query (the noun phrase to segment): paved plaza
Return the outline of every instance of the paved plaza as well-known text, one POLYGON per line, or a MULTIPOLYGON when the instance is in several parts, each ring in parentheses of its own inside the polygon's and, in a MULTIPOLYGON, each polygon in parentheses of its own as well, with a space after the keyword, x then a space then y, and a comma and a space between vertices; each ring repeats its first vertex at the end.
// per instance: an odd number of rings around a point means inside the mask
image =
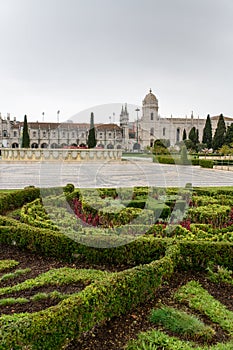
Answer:
POLYGON ((0 161, 0 189, 6 189, 23 188, 30 185, 41 187, 46 187, 63 186, 68 183, 72 183, 77 187, 122 187, 147 186, 170 187, 175 186, 184 187, 186 183, 191 183, 195 186, 233 186, 233 172, 213 169, 203 169, 199 167, 189 166, 181 166, 158 164, 146 161, 128 160, 129 161, 113 162, 70 162, 6 162, 0 161))

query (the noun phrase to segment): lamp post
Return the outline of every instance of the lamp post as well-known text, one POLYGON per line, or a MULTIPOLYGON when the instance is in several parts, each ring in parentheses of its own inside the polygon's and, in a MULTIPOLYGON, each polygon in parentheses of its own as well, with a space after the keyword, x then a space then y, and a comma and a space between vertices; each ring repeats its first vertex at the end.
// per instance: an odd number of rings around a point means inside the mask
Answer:
MULTIPOLYGON (((60 135, 59 124, 58 126, 58 130, 57 128, 58 132, 58 148, 60 145, 60 135)), ((59 118, 60 110, 58 110, 57 113, 57 123, 59 123, 59 118)))
POLYGON ((139 138, 138 131, 139 133, 138 126, 138 113, 140 110, 141 109, 137 108, 135 110, 137 113, 137 126, 136 133, 137 145, 138 145, 139 138))

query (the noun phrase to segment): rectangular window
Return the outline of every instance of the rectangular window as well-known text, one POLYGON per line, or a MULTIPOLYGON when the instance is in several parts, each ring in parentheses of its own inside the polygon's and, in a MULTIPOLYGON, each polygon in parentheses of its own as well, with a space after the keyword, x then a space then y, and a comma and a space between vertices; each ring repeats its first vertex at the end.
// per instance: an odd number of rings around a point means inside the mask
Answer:
POLYGON ((14 131, 13 135, 15 136, 13 137, 17 137, 17 131, 14 131))
POLYGON ((46 137, 46 131, 43 131, 43 137, 46 137))
POLYGON ((151 113, 151 120, 155 119, 154 118, 153 113, 151 113))
POLYGON ((33 131, 33 137, 36 137, 36 131, 33 131))

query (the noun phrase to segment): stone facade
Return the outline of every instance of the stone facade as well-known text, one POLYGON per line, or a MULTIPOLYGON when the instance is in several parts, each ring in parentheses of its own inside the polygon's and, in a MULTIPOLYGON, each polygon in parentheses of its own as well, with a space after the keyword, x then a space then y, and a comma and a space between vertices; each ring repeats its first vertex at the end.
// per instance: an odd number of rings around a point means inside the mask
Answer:
MULTIPOLYGON (((64 148, 70 146, 76 147, 86 145, 88 136, 89 127, 89 123, 58 123, 36 122, 28 122, 30 141, 31 148, 64 148)), ((4 119, 0 117, 0 147, 9 148, 20 148, 22 135, 23 123, 15 120, 11 121, 9 115, 4 119)), ((122 148, 122 130, 117 124, 97 124, 95 127, 96 131, 97 147, 102 148, 111 149, 115 148, 120 149, 122 148)))
MULTIPOLYGON (((143 100, 141 110, 136 108, 136 111, 141 113, 134 122, 129 122, 129 114, 127 109, 127 105, 123 106, 120 115, 120 125, 114 124, 95 124, 97 144, 97 148, 114 149, 112 148, 130 150, 138 148, 143 149, 148 146, 152 146, 156 139, 169 139, 171 145, 175 145, 177 142, 182 141, 183 133, 185 128, 187 137, 193 126, 199 131, 199 139, 201 142, 206 119, 204 118, 194 117, 192 112, 191 117, 179 118, 175 118, 171 116, 170 118, 161 117, 158 112, 159 108, 158 100, 151 90, 150 90, 143 100)), ((87 144, 87 140, 89 128, 89 123, 74 123, 70 122, 64 123, 36 122, 28 122, 30 138, 31 148, 59 148, 83 146, 87 144)), ((0 148, 20 148, 21 142, 23 123, 16 121, 16 119, 11 120, 9 113, 5 119, 0 116, 0 148)), ((211 117, 213 136, 217 125, 219 115, 211 117)), ((233 123, 233 118, 224 116, 226 127, 233 123)))

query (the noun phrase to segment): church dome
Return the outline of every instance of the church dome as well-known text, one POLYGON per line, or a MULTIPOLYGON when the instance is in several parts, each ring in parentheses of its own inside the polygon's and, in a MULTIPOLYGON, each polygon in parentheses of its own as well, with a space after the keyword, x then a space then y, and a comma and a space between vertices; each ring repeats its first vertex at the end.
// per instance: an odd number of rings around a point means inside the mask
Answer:
POLYGON ((147 95, 146 95, 143 101, 143 105, 148 104, 156 104, 157 106, 158 102, 158 101, 155 95, 153 94, 151 88, 149 92, 147 95))

